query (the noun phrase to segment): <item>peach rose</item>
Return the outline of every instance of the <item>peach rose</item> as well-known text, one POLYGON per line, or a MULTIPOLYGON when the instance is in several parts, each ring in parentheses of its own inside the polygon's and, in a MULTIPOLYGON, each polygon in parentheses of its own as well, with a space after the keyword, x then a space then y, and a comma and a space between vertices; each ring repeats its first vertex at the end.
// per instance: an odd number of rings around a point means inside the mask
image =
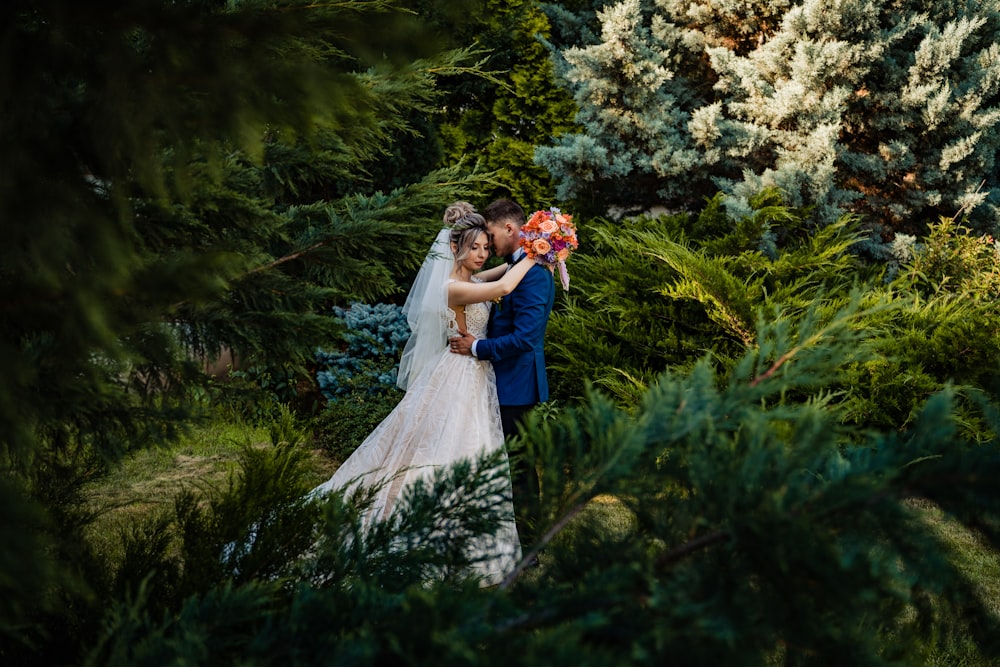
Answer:
POLYGON ((568 248, 565 247, 559 251, 556 255, 556 259, 559 261, 564 261, 569 257, 570 252, 568 248))
POLYGON ((559 230, 559 226, 554 220, 548 219, 539 224, 539 228, 542 233, 550 234, 555 232, 559 230))
POLYGON ((549 243, 544 239, 539 238, 535 240, 532 244, 532 250, 539 255, 544 255, 550 251, 551 247, 549 243))

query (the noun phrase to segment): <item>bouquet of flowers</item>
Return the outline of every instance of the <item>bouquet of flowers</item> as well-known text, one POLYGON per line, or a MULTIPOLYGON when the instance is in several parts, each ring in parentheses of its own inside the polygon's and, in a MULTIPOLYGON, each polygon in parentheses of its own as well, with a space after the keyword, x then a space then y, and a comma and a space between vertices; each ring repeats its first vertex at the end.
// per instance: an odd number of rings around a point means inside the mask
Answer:
POLYGON ((577 249, 579 244, 571 215, 562 213, 559 208, 535 211, 521 228, 520 245, 531 260, 539 260, 553 270, 558 266, 561 281, 564 291, 569 289, 569 276, 564 263, 571 252, 577 249))

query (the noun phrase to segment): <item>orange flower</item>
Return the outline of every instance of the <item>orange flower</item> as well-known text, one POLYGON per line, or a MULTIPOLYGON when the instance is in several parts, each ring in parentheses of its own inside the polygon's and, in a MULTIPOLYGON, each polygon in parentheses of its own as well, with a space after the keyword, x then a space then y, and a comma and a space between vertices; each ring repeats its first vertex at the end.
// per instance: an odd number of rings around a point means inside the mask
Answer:
POLYGON ((551 249, 551 245, 544 239, 540 238, 535 240, 532 244, 532 248, 537 254, 542 255, 547 254, 551 249))
POLYGON ((534 212, 527 222, 527 225, 532 227, 538 224, 547 217, 547 212, 542 210, 534 212))

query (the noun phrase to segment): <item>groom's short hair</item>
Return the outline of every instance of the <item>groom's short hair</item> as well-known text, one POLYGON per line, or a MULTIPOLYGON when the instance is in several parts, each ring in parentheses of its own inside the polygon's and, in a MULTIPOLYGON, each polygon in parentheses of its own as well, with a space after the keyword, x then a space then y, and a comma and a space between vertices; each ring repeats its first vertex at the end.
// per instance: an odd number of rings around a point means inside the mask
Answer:
POLYGON ((523 210, 518 204, 509 199, 502 198, 494 201, 489 204, 483 209, 482 214, 487 223, 510 221, 522 226, 526 220, 523 210))

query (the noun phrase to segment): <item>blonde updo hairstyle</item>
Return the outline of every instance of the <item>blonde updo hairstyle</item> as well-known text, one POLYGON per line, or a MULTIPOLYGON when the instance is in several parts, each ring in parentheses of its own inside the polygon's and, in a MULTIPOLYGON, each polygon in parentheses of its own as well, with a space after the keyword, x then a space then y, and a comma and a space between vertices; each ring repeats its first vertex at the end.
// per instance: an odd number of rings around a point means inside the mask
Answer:
POLYGON ((460 262, 469 254, 472 245, 481 233, 486 233, 486 224, 485 220, 470 203, 463 201, 458 201, 449 206, 446 210, 443 217, 444 224, 450 231, 450 240, 453 245, 456 262, 460 262))

